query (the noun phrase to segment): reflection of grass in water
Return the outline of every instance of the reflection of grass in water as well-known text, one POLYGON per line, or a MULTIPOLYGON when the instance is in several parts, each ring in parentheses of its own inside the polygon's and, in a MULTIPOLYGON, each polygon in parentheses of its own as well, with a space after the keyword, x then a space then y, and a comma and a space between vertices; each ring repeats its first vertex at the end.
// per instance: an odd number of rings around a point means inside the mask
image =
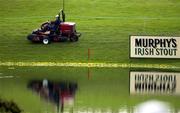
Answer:
POLYGON ((43 100, 41 102, 39 97, 31 91, 27 89, 27 83, 32 80, 36 79, 38 80, 42 80, 45 78, 52 81, 68 81, 77 82, 78 86, 77 94, 76 92, 75 97, 75 103, 74 110, 82 108, 103 109, 109 108, 115 111, 122 107, 128 108, 146 100, 153 99, 157 99, 168 102, 173 105, 174 108, 179 108, 179 102, 178 100, 179 96, 160 96, 146 95, 140 96, 138 95, 130 96, 129 91, 129 69, 113 69, 107 68, 103 69, 97 68, 90 68, 90 74, 89 79, 87 73, 87 68, 60 68, 56 67, 52 68, 46 67, 36 67, 32 68, 26 67, 17 67, 13 70, 9 70, 5 67, 3 67, 1 72, 4 73, 0 76, 4 76, 11 75, 15 77, 12 79, 0 79, 0 96, 7 99, 12 99, 23 109, 32 113, 36 113, 37 112, 41 113, 45 110, 50 111, 54 111, 55 107, 51 106, 54 104, 48 104, 43 100), (34 106, 32 110, 32 105, 34 106))

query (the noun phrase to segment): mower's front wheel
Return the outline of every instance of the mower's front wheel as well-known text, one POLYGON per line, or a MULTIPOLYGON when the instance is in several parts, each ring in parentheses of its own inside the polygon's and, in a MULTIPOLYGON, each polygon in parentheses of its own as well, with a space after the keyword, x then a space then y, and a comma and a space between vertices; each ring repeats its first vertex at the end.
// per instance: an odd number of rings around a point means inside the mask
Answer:
POLYGON ((43 44, 47 45, 48 44, 50 43, 50 39, 48 38, 44 38, 43 40, 43 44))

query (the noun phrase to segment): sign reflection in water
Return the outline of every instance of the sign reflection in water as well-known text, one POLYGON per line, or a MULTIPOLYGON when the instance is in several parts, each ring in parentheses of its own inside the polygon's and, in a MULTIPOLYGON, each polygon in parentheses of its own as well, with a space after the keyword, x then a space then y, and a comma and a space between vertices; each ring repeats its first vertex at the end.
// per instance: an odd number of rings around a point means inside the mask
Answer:
MULTIPOLYGON (((131 96, 136 95, 157 95, 161 96, 170 95, 174 95, 174 97, 180 95, 180 73, 176 72, 165 72, 141 71, 131 71, 130 74, 130 92, 131 96)), ((136 106, 133 113, 176 113, 178 110, 171 107, 171 106, 169 103, 157 100, 151 100, 150 98, 150 100, 143 102, 136 106)))
POLYGON ((130 93, 133 94, 165 94, 176 95, 180 95, 180 82, 177 81, 180 81, 180 73, 166 72, 138 72, 134 71, 136 72, 130 72, 130 93))
POLYGON ((62 113, 64 110, 65 105, 68 105, 73 106, 74 102, 75 94, 78 87, 77 88, 77 83, 69 82, 63 82, 65 81, 59 82, 55 82, 44 79, 45 80, 39 81, 41 80, 34 80, 29 82, 28 87, 29 88, 34 92, 35 92, 39 95, 40 95, 41 98, 51 102, 55 104, 57 107, 57 112, 61 111, 62 113))

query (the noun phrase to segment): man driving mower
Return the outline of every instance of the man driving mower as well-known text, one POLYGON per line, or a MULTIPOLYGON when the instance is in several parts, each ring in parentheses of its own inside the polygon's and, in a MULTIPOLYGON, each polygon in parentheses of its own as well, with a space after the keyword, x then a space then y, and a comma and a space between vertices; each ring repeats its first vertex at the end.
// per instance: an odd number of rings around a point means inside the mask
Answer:
POLYGON ((73 22, 65 22, 65 14, 63 10, 60 10, 59 14, 55 16, 57 18, 53 21, 50 21, 46 22, 41 25, 40 29, 37 29, 32 32, 32 33, 27 36, 27 39, 33 42, 43 42, 44 44, 48 44, 52 41, 56 42, 67 41, 75 42, 78 41, 78 40, 81 35, 81 33, 77 32, 76 31, 76 24, 73 22), (62 20, 61 22, 60 15, 62 15, 62 20))
POLYGON ((59 24, 60 25, 61 24, 60 15, 57 15, 55 16, 56 20, 55 21, 51 21, 51 23, 52 27, 50 31, 51 33, 49 34, 59 34, 60 32, 59 24))
POLYGON ((39 33, 46 35, 59 35, 60 34, 60 30, 59 26, 61 22, 60 17, 60 15, 56 15, 55 17, 56 19, 57 20, 53 21, 47 23, 43 23, 45 24, 41 26, 41 32, 39 33))

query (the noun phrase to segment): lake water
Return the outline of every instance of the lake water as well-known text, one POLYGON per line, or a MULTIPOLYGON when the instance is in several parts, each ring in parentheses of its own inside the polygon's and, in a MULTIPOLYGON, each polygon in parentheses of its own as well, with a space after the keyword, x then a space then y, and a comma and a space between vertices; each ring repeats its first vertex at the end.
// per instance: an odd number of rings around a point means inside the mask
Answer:
POLYGON ((180 73, 176 70, 140 70, 136 69, 106 68, 82 68, 48 67, 0 67, 0 99, 4 101, 12 101, 25 113, 180 113, 180 73))

